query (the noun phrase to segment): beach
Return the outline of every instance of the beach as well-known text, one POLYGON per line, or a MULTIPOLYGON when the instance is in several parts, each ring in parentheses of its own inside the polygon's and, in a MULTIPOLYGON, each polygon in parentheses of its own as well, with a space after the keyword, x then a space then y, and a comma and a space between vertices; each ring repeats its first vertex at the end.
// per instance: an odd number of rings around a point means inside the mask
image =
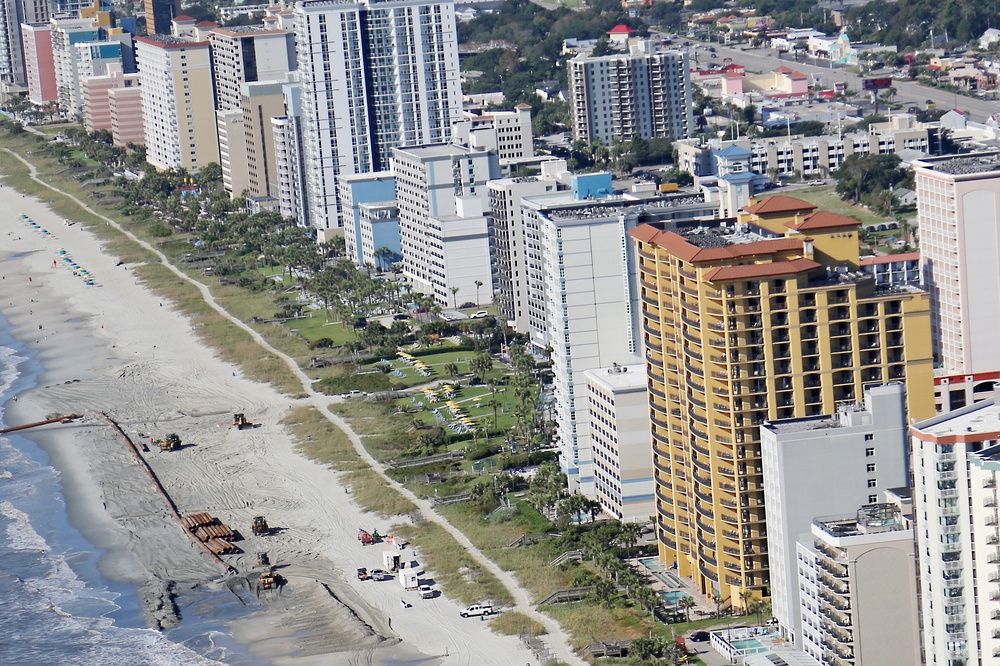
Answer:
MULTIPOLYGON (((137 591, 139 618, 114 617, 119 624, 153 629, 211 663, 338 664, 515 664, 536 662, 516 638, 491 633, 488 622, 459 617, 460 605, 441 596, 426 601, 392 581, 357 581, 356 567, 379 568, 388 545, 362 546, 356 538, 359 526, 385 534, 405 516, 387 520, 360 511, 338 482, 336 473, 300 455, 281 421, 299 402, 248 379, 200 342, 189 320, 140 284, 131 268, 102 253, 100 243, 82 227, 55 216, 43 203, 2 186, 0 196, 0 308, 12 335, 40 368, 36 387, 21 391, 4 405, 4 423, 12 425, 68 414, 84 415, 73 424, 57 424, 22 433, 46 452, 59 477, 68 519, 92 547, 101 580, 137 591), (162 453, 155 445, 142 455, 182 514, 209 513, 244 537, 235 543, 243 553, 222 558, 239 573, 227 572, 189 538, 120 437, 101 416, 106 411, 136 443, 176 433, 183 441, 181 449, 162 453), (287 583, 275 591, 258 588, 257 552, 265 552, 287 583), (250 525, 255 515, 264 515, 275 530, 268 536, 253 536, 250 525), (242 431, 232 427, 232 415, 239 411, 259 427, 242 431)), ((420 564, 420 553, 407 548, 399 555, 420 564)), ((171 657, 162 662, 152 659, 141 663, 181 663, 171 657)), ((433 582, 433 572, 424 572, 420 581, 433 582)))

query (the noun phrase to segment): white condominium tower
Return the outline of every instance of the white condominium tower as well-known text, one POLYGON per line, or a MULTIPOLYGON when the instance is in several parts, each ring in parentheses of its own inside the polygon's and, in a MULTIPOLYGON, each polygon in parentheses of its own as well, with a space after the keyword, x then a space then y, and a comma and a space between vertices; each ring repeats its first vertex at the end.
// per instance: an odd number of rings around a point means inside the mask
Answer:
POLYGON ((568 61, 568 71, 574 139, 610 145, 615 138, 627 141, 639 137, 646 139, 655 138, 684 139, 691 137, 694 131, 693 105, 687 52, 677 51, 658 51, 653 41, 631 44, 628 51, 593 57, 581 55, 568 61))
POLYGON ((336 176, 387 170, 393 148, 449 142, 452 123, 462 119, 457 38, 453 1, 427 0, 308 0, 296 4, 296 37, 303 88, 303 145, 310 218, 321 236, 340 225, 336 176))

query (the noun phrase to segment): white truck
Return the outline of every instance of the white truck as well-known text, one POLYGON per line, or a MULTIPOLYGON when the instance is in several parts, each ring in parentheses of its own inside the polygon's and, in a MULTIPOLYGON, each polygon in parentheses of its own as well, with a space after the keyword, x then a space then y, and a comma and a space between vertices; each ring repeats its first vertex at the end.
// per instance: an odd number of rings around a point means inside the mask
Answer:
POLYGON ((461 617, 465 618, 479 616, 488 616, 494 614, 495 612, 492 606, 487 604, 473 604, 460 612, 461 617))

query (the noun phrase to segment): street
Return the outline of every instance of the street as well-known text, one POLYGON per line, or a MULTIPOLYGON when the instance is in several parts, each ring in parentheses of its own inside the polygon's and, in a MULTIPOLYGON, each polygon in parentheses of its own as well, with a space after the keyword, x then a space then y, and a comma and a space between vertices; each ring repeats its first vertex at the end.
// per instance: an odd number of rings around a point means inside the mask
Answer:
MULTIPOLYGON (((779 60, 775 49, 755 49, 744 51, 739 48, 677 36, 675 45, 689 40, 692 44, 706 44, 716 48, 717 58, 711 58, 711 54, 703 50, 692 51, 692 67, 720 64, 725 57, 733 58, 733 63, 744 65, 748 74, 770 72, 784 65, 806 74, 813 75, 818 85, 830 88, 837 81, 844 81, 851 90, 858 90, 861 86, 861 77, 842 68, 833 68, 802 61, 798 62, 787 54, 779 60)), ((918 106, 923 109, 927 100, 931 100, 937 108, 944 109, 956 108, 969 113, 972 120, 982 122, 1000 109, 1000 103, 956 94, 951 92, 924 86, 908 80, 893 80, 892 85, 897 91, 895 101, 903 107, 918 106)))

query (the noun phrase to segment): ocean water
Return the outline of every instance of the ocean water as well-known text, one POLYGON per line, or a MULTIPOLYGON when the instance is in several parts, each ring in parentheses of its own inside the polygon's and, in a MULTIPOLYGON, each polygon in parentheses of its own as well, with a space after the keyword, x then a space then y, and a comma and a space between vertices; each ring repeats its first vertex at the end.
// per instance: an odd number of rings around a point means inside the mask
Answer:
MULTIPOLYGON (((58 471, 49 466, 46 452, 26 438, 14 434, 0 436, 0 625, 0 665, 124 665, 140 664, 172 666, 258 663, 231 640, 218 619, 235 614, 222 594, 209 592, 179 601, 183 604, 181 626, 163 634, 145 627, 135 587, 106 580, 96 568, 101 553, 69 523, 58 471)), ((0 319, 0 403, 33 386, 42 368, 9 334, 9 327, 0 319)))

